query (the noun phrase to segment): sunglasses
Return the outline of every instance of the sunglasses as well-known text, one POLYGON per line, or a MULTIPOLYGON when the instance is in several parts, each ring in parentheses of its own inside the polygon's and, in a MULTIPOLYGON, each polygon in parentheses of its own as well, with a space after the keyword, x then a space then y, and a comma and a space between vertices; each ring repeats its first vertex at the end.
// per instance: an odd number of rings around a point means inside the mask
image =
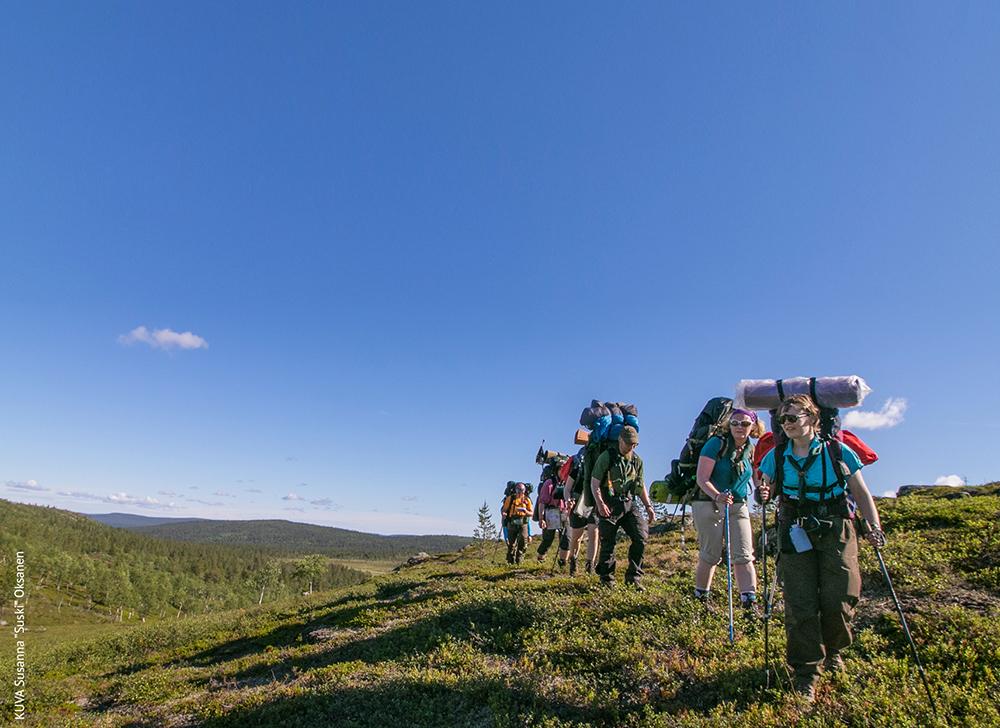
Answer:
POLYGON ((729 423, 731 427, 750 427, 752 424, 752 422, 748 420, 742 421, 736 421, 734 420, 729 423))
POLYGON ((800 418, 809 416, 807 413, 801 413, 796 415, 790 414, 785 414, 778 418, 781 424, 789 424, 796 423, 800 418))

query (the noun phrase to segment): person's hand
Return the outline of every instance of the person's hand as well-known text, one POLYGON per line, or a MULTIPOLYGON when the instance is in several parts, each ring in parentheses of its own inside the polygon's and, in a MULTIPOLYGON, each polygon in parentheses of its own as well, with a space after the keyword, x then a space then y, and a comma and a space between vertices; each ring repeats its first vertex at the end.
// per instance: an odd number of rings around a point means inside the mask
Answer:
POLYGON ((734 502, 732 493, 729 491, 722 491, 717 494, 713 500, 717 504, 724 505, 728 506, 734 502))
POLYGON ((611 513, 610 509, 604 501, 600 499, 595 505, 597 511, 599 516, 603 518, 610 517, 611 513))
POLYGON ((645 505, 647 518, 649 522, 653 522, 655 519, 655 513, 654 509, 652 505, 645 505))
POLYGON ((761 503, 768 503, 770 493, 769 486, 765 484, 762 484, 757 487, 757 491, 760 497, 761 503))
POLYGON ((883 531, 877 527, 871 527, 865 537, 874 548, 883 548, 886 544, 887 540, 883 531))
POLYGON ((539 522, 540 527, 543 531, 547 529, 546 520, 542 518, 539 522))

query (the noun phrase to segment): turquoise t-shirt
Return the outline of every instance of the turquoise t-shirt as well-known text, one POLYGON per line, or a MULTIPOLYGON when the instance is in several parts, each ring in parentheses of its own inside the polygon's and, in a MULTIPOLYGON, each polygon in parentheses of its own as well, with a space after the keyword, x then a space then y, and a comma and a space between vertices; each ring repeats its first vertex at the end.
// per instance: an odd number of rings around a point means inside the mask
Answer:
POLYGON ((724 441, 719 437, 713 436, 706 442, 701 451, 700 457, 707 457, 716 461, 710 479, 713 485, 720 491, 729 490, 733 493, 734 502, 746 502, 749 491, 749 485, 752 475, 752 445, 745 448, 743 459, 743 474, 736 474, 731 457, 733 452, 729 451, 719 458, 719 454, 724 441))
MULTIPOLYGON (((844 492, 837 481, 833 460, 829 455, 821 453, 814 461, 806 473, 806 485, 817 488, 822 486, 824 478, 824 463, 828 493, 827 498, 837 497, 844 492)), ((792 443, 786 445, 783 478, 783 488, 787 497, 798 498, 799 481, 798 472, 790 461, 794 460, 801 467, 809 456, 799 458, 793 455, 792 443)), ((852 475, 863 467, 856 453, 847 445, 842 443, 841 447, 844 461, 852 475)), ((775 450, 773 449, 765 455, 760 465, 760 471, 773 483, 775 471, 775 450)), ((807 500, 820 500, 819 492, 806 492, 807 500)), ((810 453, 822 446, 819 438, 815 438, 810 447, 810 453)))

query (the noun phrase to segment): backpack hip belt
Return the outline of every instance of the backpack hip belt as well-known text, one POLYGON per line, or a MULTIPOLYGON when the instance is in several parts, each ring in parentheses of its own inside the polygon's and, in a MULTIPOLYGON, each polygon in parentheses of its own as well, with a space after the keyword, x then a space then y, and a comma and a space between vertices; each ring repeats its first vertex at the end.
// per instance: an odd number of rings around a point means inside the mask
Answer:
POLYGON ((804 526, 800 521, 812 519, 853 518, 846 496, 840 496, 826 501, 805 501, 784 497, 780 499, 778 518, 784 523, 797 523, 804 526))

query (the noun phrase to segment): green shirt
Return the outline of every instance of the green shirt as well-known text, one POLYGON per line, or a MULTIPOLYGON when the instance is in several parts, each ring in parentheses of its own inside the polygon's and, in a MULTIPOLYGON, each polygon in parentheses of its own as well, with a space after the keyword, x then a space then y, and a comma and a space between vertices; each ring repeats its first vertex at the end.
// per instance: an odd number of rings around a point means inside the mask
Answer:
POLYGON ((643 463, 640 457, 633 451, 630 457, 622 456, 620 452, 607 450, 599 456, 592 470, 592 477, 598 479, 603 497, 609 497, 618 498, 626 496, 636 496, 644 489, 643 463), (608 488, 608 475, 610 475, 611 489, 608 488), (616 455, 612 464, 612 454, 616 455))

